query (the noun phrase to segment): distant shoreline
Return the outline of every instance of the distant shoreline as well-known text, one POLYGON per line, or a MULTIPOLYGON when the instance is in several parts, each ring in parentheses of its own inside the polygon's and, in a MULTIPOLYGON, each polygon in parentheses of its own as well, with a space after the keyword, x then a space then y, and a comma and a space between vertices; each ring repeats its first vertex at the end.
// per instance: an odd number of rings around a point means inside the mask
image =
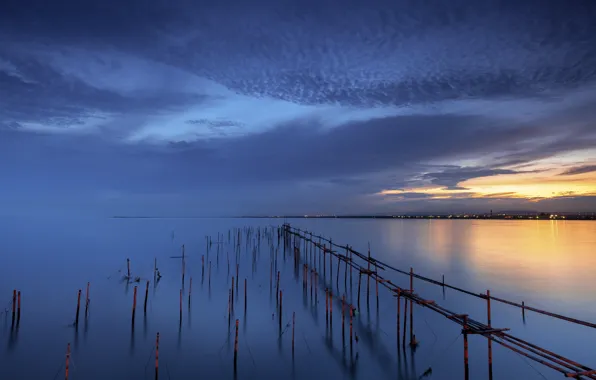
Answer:
POLYGON ((227 219, 403 219, 427 219, 431 220, 435 219, 446 220, 454 219, 457 220, 583 220, 585 221, 596 220, 596 213, 568 214, 560 214, 540 213, 538 214, 506 214, 488 215, 466 214, 448 215, 450 214, 432 215, 335 215, 329 215, 311 216, 307 215, 299 216, 241 216, 219 217, 200 217, 196 216, 188 217, 182 217, 170 216, 166 217, 152 216, 113 216, 112 219, 210 219, 214 218, 227 219))

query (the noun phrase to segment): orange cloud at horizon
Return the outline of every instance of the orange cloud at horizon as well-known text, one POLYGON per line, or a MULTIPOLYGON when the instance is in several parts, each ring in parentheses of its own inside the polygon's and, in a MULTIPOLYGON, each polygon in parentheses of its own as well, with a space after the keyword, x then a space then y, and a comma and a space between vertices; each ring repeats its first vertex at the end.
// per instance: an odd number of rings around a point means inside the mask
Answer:
POLYGON ((533 200, 561 197, 586 196, 596 195, 596 172, 592 172, 573 175, 559 175, 561 170, 551 170, 546 172, 534 173, 524 173, 500 175, 474 178, 458 183, 459 189, 449 189, 443 186, 432 185, 402 189, 389 189, 381 191, 378 195, 396 195, 399 200, 399 194, 410 193, 424 194, 427 199, 496 198, 526 199, 533 200))

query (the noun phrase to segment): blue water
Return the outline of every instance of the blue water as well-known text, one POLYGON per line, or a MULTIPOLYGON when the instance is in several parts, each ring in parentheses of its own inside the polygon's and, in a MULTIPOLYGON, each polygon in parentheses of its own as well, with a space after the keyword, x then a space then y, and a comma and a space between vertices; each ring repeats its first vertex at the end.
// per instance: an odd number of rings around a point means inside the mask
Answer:
MULTIPOLYGON (((226 233, 232 228, 280 226, 282 219, 57 219, 43 218, 0 219, 0 307, 10 309, 13 288, 22 291, 22 311, 18 328, 12 327, 10 310, 0 316, 0 379, 42 379, 63 378, 67 343, 71 343, 70 379, 154 379, 156 333, 160 332, 159 369, 160 379, 212 378, 265 379, 381 378, 416 379, 431 366, 431 379, 463 378, 463 344, 459 326, 428 310, 415 308, 415 333, 420 345, 414 353, 408 349, 398 355, 396 340, 396 300, 381 288, 378 307, 372 287, 370 305, 366 308, 364 281, 360 312, 354 319, 354 333, 359 337, 350 354, 347 332, 342 343, 341 303, 334 303, 331 326, 325 323, 324 291, 321 283, 315 300, 309 289, 303 293, 301 269, 295 274, 292 257, 279 246, 276 262, 283 294, 282 331, 280 335, 275 286, 270 280, 272 249, 268 240, 262 238, 260 248, 253 252, 253 240, 247 247, 245 236, 238 261, 240 284, 235 295, 234 311, 228 328, 228 294, 237 259, 226 233), (180 324, 181 260, 170 256, 179 256, 184 243, 186 259, 182 320, 180 324), (237 373, 233 375, 234 320, 239 319, 239 341, 237 373), (79 288, 83 295, 79 327, 73 327, 79 288), (142 278, 139 284, 122 280, 130 257, 132 275, 142 278), (216 243, 207 251, 205 235, 216 241, 218 232, 223 235, 218 255, 216 243), (134 286, 139 286, 134 329, 131 320, 134 286), (146 280, 150 281, 147 314, 142 313, 146 280), (86 282, 90 283, 90 303, 87 317, 84 311, 86 282), (154 258, 163 276, 157 285, 153 282, 154 258), (296 313, 294 353, 291 344, 292 314, 296 313), (246 314, 244 307, 244 278, 248 283, 246 314), (189 308, 188 297, 191 276, 193 281, 189 308)), ((289 222, 365 252, 370 241, 372 255, 395 266, 438 279, 480 293, 490 289, 492 295, 585 320, 596 321, 596 223, 567 221, 471 221, 298 219, 289 222)), ((596 357, 593 353, 595 330, 526 311, 525 322, 519 309, 493 302, 492 326, 510 328, 512 334, 596 368, 596 357)), ((562 375, 493 344, 494 379, 556 379, 562 375)), ((417 294, 480 321, 486 321, 485 301, 415 280, 417 294)), ((483 337, 470 336, 470 371, 472 379, 487 379, 487 342, 483 337)), ((353 275, 353 286, 344 287, 343 266, 337 291, 356 304, 357 276, 353 275)), ((408 286, 408 276, 384 274, 399 285, 408 286)))

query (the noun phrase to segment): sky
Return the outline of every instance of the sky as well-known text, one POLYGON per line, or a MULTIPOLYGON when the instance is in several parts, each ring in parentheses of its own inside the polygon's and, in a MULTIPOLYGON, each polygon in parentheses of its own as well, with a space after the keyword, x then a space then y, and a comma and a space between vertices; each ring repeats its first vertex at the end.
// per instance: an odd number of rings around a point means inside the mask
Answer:
POLYGON ((216 1, 106 0, 6 0, 0 6, 0 214, 68 213, 102 215, 204 216, 432 212, 486 212, 493 210, 596 211, 596 2, 592 0, 427 0, 220 0, 216 1))

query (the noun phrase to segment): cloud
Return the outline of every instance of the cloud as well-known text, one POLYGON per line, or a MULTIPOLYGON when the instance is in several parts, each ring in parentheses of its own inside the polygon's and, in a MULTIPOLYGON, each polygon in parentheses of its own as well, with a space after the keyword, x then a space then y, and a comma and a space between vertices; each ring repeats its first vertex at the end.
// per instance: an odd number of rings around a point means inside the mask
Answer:
POLYGON ((565 176, 582 174, 596 172, 596 165, 584 165, 586 166, 582 166, 571 168, 566 170, 562 173, 559 175, 563 175, 565 176))
POLYGON ((591 166, 596 138, 593 121, 596 116, 596 8, 592 1, 576 0, 571 4, 532 0, 508 4, 491 0, 481 4, 462 0, 439 2, 330 0, 309 4, 288 0, 253 4, 232 0, 215 3, 182 1, 166 6, 161 1, 97 2, 62 1, 52 5, 36 0, 9 1, 0 16, 0 174, 12 185, 0 190, 0 203, 17 205, 36 198, 42 204, 112 205, 113 209, 143 209, 143 205, 182 212, 186 206, 206 212, 284 210, 294 213, 347 210, 377 210, 413 208, 483 207, 489 203, 520 205, 531 200, 582 196, 588 203, 593 181, 591 166), (387 199, 376 195, 385 189, 400 193, 387 199))

